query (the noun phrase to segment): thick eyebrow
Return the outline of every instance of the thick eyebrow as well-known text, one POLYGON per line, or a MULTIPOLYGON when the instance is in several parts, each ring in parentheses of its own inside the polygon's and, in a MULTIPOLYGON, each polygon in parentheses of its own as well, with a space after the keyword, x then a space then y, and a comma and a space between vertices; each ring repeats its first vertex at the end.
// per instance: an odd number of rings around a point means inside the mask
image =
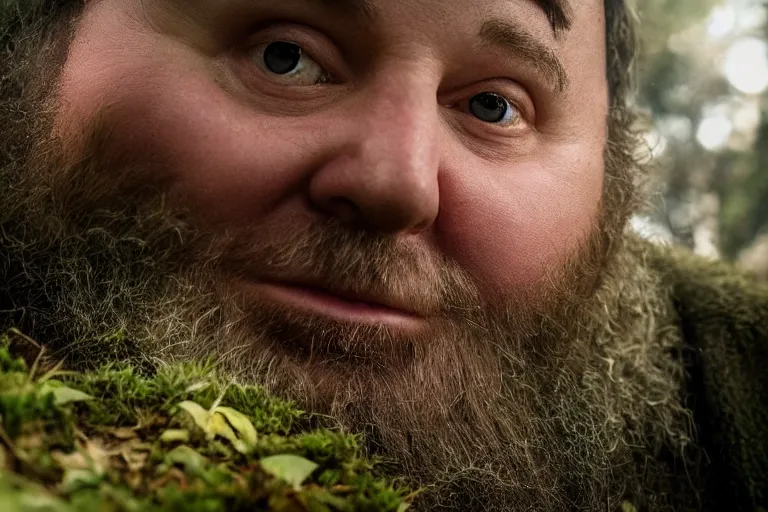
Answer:
POLYGON ((481 43, 490 46, 499 47, 513 54, 535 68, 550 84, 553 90, 557 92, 563 92, 569 87, 569 79, 564 67, 554 50, 536 39, 533 35, 516 25, 500 19, 489 19, 483 23, 478 36, 481 43))
MULTIPOLYGON (((562 32, 567 31, 571 28, 572 20, 572 8, 568 0, 533 0, 541 9, 545 13, 555 35, 557 38, 562 32)), ((319 2, 340 12, 352 14, 355 17, 369 21, 374 21, 377 16, 378 8, 372 0, 319 0, 319 2)))
MULTIPOLYGON (((370 23, 374 22, 378 15, 379 10, 372 0, 315 0, 327 7, 342 14, 350 15, 354 18, 370 23)), ((545 1, 552 1, 550 0, 542 0, 545 1)))
POLYGON ((572 20, 572 7, 567 0, 534 0, 535 3, 543 10, 547 17, 554 32, 557 38, 562 32, 567 31, 571 28, 572 20))

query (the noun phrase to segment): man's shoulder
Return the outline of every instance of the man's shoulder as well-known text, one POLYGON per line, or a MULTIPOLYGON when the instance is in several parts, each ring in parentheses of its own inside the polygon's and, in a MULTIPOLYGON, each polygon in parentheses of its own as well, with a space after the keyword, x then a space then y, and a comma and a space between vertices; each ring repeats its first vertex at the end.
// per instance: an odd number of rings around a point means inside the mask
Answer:
POLYGON ((768 283, 760 281, 756 277, 729 264, 700 257, 684 249, 666 246, 648 246, 648 262, 659 274, 663 283, 669 290, 672 298, 683 321, 714 327, 718 325, 739 331, 750 331, 750 335, 768 338, 768 283))
POLYGON ((708 487, 719 491, 708 493, 713 509, 754 510, 768 505, 768 437, 768 285, 728 264, 705 259, 678 248, 664 247, 649 247, 647 260, 659 275, 661 282, 668 290, 679 320, 679 327, 688 351, 689 397, 685 399, 692 407, 698 431, 698 441, 705 450, 708 461, 708 487))

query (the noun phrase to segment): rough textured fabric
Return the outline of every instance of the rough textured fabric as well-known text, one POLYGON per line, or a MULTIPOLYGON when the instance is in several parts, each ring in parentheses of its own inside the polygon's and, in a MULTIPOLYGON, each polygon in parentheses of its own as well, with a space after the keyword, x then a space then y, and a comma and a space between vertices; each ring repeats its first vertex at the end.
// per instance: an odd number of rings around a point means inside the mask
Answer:
POLYGON ((722 263, 709 262, 677 249, 651 249, 650 263, 661 275, 670 292, 679 317, 679 326, 688 348, 689 396, 685 399, 693 411, 697 429, 697 441, 705 453, 704 467, 706 475, 703 503, 705 510, 740 510, 747 511, 768 509, 768 287, 722 263))

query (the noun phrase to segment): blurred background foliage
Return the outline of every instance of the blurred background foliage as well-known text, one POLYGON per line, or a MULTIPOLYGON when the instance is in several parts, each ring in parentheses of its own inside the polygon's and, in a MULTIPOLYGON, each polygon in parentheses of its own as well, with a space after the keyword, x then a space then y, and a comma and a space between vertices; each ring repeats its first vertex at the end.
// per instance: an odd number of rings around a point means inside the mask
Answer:
POLYGON ((637 101, 650 117, 647 138, 656 170, 652 210, 648 214, 635 218, 635 228, 657 240, 684 244, 703 256, 734 261, 768 280, 768 48, 767 7, 764 0, 634 0, 640 22, 643 51, 639 64, 640 93, 637 101))

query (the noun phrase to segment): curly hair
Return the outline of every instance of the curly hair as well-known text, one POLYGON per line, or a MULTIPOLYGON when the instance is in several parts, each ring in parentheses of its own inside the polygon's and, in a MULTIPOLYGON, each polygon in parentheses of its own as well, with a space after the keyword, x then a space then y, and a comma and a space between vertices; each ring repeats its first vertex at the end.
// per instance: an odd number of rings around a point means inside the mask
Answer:
POLYGON ((604 0, 604 5, 606 21, 606 70, 612 106, 627 105, 635 91, 635 63, 638 51, 637 36, 636 30, 637 24, 635 15, 628 5, 626 0, 604 0))

